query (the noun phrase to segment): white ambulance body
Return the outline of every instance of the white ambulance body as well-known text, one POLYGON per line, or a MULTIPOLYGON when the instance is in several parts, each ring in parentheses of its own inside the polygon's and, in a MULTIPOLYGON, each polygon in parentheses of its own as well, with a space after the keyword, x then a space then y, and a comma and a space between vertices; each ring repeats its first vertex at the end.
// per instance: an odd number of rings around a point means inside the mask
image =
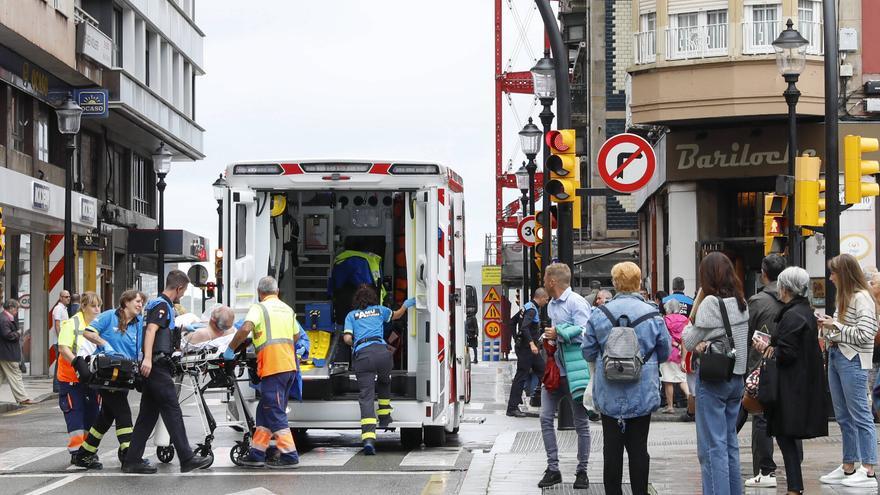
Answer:
MULTIPOLYGON (((296 309, 299 322, 308 330, 305 306, 332 303, 326 291, 335 256, 353 243, 382 257, 382 272, 396 308, 402 298, 415 297, 417 304, 398 323, 399 338, 393 344, 399 348, 392 374, 393 427, 400 430, 403 443, 418 444, 422 437, 428 445, 443 445, 447 433, 457 432, 470 391, 470 372, 465 333, 465 265, 463 181, 447 167, 431 163, 376 161, 325 160, 234 163, 225 171, 228 187, 223 203, 223 303, 232 307, 239 319, 257 299, 256 282, 268 273, 279 279, 282 299, 296 309)), ((360 429, 356 379, 348 366, 350 350, 338 339, 322 365, 303 370, 304 402, 290 402, 289 422, 292 428, 360 429)), ((341 332, 341 325, 333 335, 335 339, 341 332)))

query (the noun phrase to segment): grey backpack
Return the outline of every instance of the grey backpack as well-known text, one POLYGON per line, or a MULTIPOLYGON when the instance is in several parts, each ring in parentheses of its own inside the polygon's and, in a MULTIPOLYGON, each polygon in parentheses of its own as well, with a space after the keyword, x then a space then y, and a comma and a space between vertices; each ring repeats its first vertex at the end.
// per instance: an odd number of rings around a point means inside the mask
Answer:
POLYGON ((635 327, 644 322, 660 315, 657 311, 652 311, 630 322, 629 316, 623 315, 616 318, 606 306, 597 306, 602 311, 612 324, 612 328, 604 346, 602 363, 605 378, 611 382, 631 382, 640 380, 642 365, 648 361, 653 353, 653 348, 646 356, 642 356, 635 327))

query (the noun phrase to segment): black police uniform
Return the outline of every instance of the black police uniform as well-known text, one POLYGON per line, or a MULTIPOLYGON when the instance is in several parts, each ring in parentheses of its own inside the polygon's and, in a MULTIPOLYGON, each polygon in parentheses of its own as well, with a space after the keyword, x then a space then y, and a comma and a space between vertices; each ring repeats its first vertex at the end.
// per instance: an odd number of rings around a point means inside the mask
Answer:
POLYGON ((194 455, 188 440, 173 378, 171 357, 174 347, 171 325, 175 316, 172 302, 163 294, 159 295, 167 304, 160 301, 149 309, 145 322, 145 327, 150 324, 155 324, 159 327, 155 336, 152 357, 152 368, 149 376, 143 382, 140 410, 133 432, 130 446, 125 460, 126 464, 136 464, 142 462, 146 441, 155 427, 160 415, 170 435, 171 441, 175 448, 181 465, 190 460, 194 455))
POLYGON ((511 385, 511 389, 507 409, 507 413, 514 413, 519 411, 518 407, 521 401, 522 393, 528 380, 530 372, 534 372, 539 378, 543 377, 545 365, 541 353, 535 354, 531 351, 530 343, 534 343, 540 349, 540 338, 541 332, 539 326, 540 321, 538 313, 538 308, 533 300, 526 304, 524 313, 520 321, 519 334, 516 339, 517 369, 511 385))

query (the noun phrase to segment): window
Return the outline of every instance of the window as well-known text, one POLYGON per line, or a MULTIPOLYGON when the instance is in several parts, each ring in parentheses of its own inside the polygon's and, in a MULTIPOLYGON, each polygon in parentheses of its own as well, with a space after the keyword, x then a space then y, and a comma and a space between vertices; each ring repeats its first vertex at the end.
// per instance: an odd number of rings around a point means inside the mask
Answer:
POLYGON ((640 32, 636 34, 637 51, 636 56, 636 63, 653 63, 656 59, 656 12, 650 12, 640 15, 640 32))
POLYGON ((687 12, 670 15, 670 26, 667 32, 667 59, 685 59, 690 58, 728 55, 728 14, 726 9, 719 9, 700 12, 687 12))
POLYGON ((236 204, 236 259, 241 259, 247 255, 247 206, 242 204, 236 204))
POLYGON ((131 163, 131 210, 140 214, 149 216, 151 214, 149 200, 147 193, 148 187, 148 173, 150 172, 147 166, 147 160, 133 153, 131 163))
POLYGON ((821 19, 822 19, 822 6, 821 1, 813 0, 799 0, 798 5, 798 29, 802 36, 810 42, 807 48, 807 53, 818 55, 823 53, 822 33, 823 34, 821 19))
POLYGON ((782 30, 780 19, 780 4, 759 4, 757 5, 746 6, 743 40, 744 40, 743 52, 749 54, 775 53, 771 44, 782 30))
POLYGON ((113 35, 113 63, 114 67, 121 67, 123 64, 123 14, 122 10, 118 8, 113 8, 113 30, 112 28, 113 35))
POLYGON ((47 110, 41 107, 38 111, 35 121, 35 128, 37 135, 37 151, 36 155, 37 159, 45 162, 49 162, 49 129, 48 122, 49 120, 47 110))
POLYGON ((29 123, 29 116, 30 112, 27 111, 27 105, 30 99, 23 94, 13 90, 11 103, 10 107, 12 111, 12 149, 26 154, 25 140, 26 128, 29 123))
POLYGON ((707 20, 707 48, 710 50, 718 50, 722 49, 726 51, 727 45, 727 35, 728 15, 727 10, 714 10, 706 12, 707 20))
POLYGON ((149 87, 150 83, 151 67, 150 46, 153 36, 157 36, 148 30, 146 31, 145 50, 145 75, 144 84, 149 87))

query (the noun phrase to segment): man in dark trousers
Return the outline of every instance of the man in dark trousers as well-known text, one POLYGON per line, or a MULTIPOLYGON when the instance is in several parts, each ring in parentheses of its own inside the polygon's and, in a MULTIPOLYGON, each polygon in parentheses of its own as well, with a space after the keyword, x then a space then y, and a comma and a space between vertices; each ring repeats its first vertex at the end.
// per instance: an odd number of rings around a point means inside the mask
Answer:
POLYGON ((538 377, 542 377, 544 372, 544 362, 540 353, 540 337, 543 332, 540 323, 540 310, 550 301, 547 292, 542 288, 538 288, 533 295, 532 300, 523 305, 523 313, 520 322, 518 334, 514 336, 517 359, 517 370, 511 386, 506 415, 514 417, 526 417, 524 413, 519 410, 519 406, 524 388, 529 378, 530 372, 534 372, 538 377))
POLYGON ((187 290, 189 280, 186 274, 179 270, 171 270, 167 276, 164 291, 147 303, 143 348, 143 357, 140 370, 143 377, 142 394, 139 414, 136 422, 127 454, 121 469, 126 473, 153 474, 158 469, 143 458, 146 442, 160 416, 167 429, 180 461, 180 472, 187 472, 210 465, 211 461, 208 457, 194 454, 189 444, 172 375, 171 355, 179 344, 174 337, 175 326, 174 319, 176 315, 173 306, 187 290))

